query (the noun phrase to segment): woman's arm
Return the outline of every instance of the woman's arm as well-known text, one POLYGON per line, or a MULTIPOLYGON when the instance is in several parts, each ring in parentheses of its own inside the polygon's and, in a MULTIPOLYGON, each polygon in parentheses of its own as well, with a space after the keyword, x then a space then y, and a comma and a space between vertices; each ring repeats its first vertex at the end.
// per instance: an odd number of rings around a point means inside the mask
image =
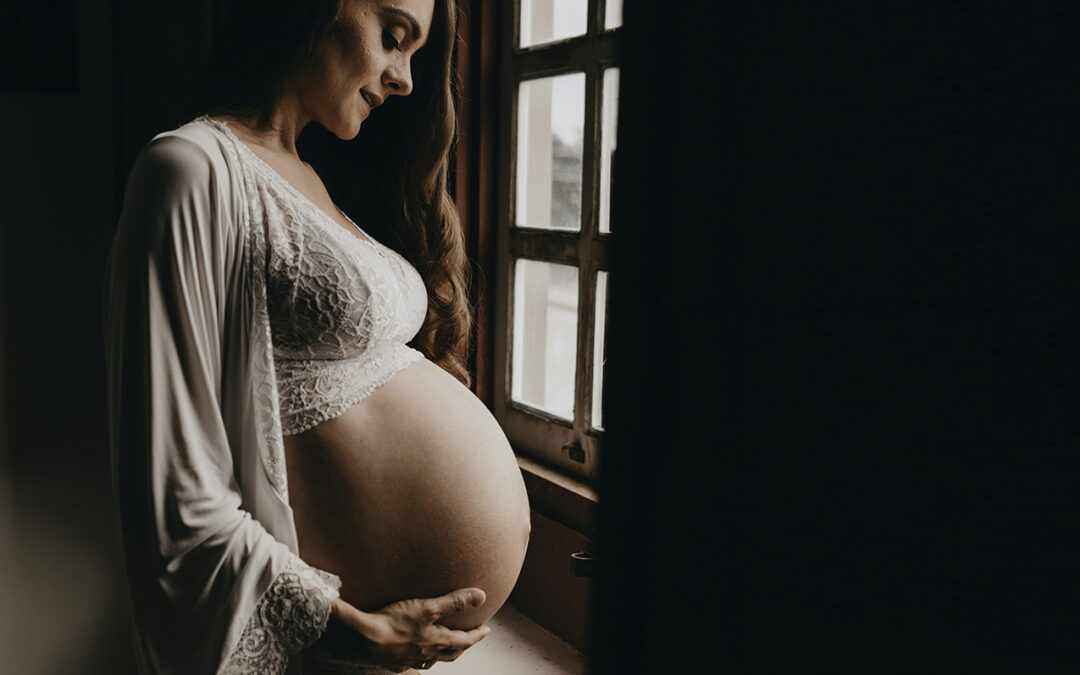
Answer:
POLYGON ((335 576, 312 567, 293 555, 271 585, 248 620, 239 642, 222 670, 222 675, 255 675, 284 672, 290 656, 309 646, 323 634, 334 604, 340 602, 337 590, 341 584, 335 576))
POLYGON ((184 137, 167 135, 152 142, 139 157, 129 179, 125 203, 108 264, 103 301, 109 423, 118 511, 140 670, 158 673, 216 673, 237 649, 253 621, 263 620, 264 661, 246 672, 276 672, 282 660, 274 655, 303 648, 321 634, 337 594, 336 578, 314 571, 271 535, 247 510, 234 469, 235 455, 222 414, 224 344, 234 327, 226 322, 229 305, 241 299, 232 290, 242 247, 230 196, 219 188, 227 171, 224 160, 184 137))

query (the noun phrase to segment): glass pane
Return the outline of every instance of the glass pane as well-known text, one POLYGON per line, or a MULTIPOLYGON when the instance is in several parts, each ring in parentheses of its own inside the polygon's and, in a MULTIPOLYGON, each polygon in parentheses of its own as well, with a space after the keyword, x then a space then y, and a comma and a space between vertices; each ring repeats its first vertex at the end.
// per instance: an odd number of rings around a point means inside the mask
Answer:
POLYGON ((595 327, 593 349, 593 367, 591 424, 593 428, 602 430, 602 390, 605 354, 605 340, 607 293, 607 286, 608 272, 598 270, 596 282, 596 302, 595 327))
POLYGON ((524 81, 519 85, 518 108, 516 200, 515 224, 522 227, 575 231, 580 229, 585 85, 585 73, 571 73, 553 77, 524 81))
POLYGON ((585 34, 587 30, 587 0, 522 0, 521 5, 520 48, 554 41, 585 34))
POLYGON ((513 350, 511 394, 513 399, 569 420, 573 419, 576 361, 578 306, 578 271, 576 267, 518 258, 514 269, 513 350))
POLYGON ((598 228, 601 233, 610 233, 610 203, 613 157, 616 145, 618 102, 619 68, 609 68, 604 71, 602 97, 601 160, 600 197, 598 228))
POLYGON ((623 0, 607 0, 605 11, 605 29, 611 29, 622 25, 623 21, 623 0))

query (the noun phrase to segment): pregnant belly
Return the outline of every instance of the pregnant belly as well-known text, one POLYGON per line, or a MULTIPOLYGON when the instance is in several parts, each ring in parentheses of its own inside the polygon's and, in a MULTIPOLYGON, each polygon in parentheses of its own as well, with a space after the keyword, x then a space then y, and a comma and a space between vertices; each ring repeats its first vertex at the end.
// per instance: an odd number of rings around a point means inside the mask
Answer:
POLYGON ((462 587, 474 586, 486 590, 486 604, 440 622, 455 628, 471 628, 488 619, 505 602, 522 568, 529 531, 529 507, 522 476, 505 435, 486 407, 468 389, 434 363, 421 358, 343 414, 301 434, 285 438, 290 500, 295 518, 301 558, 342 578, 342 598, 367 612, 399 600, 437 596, 462 587))

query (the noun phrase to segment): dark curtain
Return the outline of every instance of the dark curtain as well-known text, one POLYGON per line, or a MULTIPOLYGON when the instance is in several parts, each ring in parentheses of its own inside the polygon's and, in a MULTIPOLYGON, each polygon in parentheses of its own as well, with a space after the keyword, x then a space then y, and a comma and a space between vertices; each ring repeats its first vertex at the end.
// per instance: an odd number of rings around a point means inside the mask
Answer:
POLYGON ((599 562, 593 673, 750 672, 978 672, 1064 672, 1080 663, 1078 634, 1076 441, 1077 367, 1077 250, 1071 236, 1079 210, 1077 121, 1071 98, 1077 81, 1076 14, 1064 3, 731 3, 626 1, 612 262, 605 453, 600 481, 599 562))

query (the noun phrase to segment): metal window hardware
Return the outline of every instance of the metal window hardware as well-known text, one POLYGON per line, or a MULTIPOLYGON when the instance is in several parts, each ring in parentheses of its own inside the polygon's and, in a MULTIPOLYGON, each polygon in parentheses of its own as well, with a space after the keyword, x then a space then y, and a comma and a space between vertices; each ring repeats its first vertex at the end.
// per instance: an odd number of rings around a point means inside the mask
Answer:
POLYGON ((585 451, 577 441, 573 441, 562 445, 562 451, 567 454, 570 460, 580 463, 585 463, 586 457, 585 451))
POLYGON ((592 578, 594 576, 595 570, 596 557, 587 551, 582 550, 578 552, 571 554, 571 573, 575 576, 592 578))

